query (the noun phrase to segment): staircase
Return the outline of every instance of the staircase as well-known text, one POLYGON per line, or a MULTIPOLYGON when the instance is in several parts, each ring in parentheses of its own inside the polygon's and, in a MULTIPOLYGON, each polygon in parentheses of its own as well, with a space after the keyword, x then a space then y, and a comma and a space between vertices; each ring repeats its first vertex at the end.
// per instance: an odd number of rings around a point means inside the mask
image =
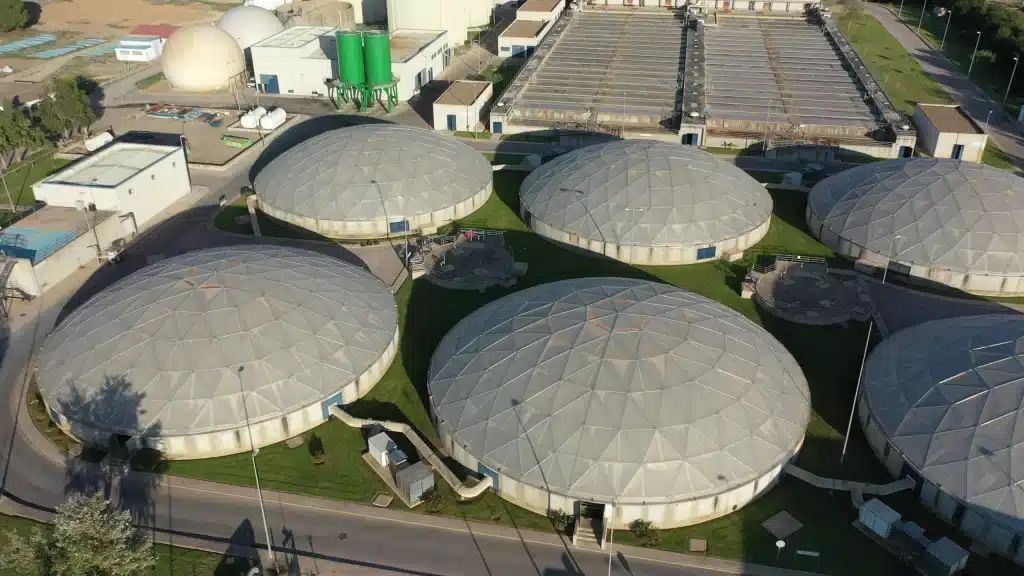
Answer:
POLYGON ((600 518, 595 518, 581 517, 574 530, 573 540, 576 547, 599 549, 602 547, 602 542, 600 537, 603 533, 603 520, 600 518))

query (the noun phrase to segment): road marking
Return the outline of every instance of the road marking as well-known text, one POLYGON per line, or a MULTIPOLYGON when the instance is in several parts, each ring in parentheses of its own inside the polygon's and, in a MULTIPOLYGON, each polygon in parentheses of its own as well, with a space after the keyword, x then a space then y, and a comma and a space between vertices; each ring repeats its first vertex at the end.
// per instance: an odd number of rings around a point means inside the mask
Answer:
MULTIPOLYGON (((527 543, 556 548, 563 548, 564 544, 532 540, 526 538, 494 534, 487 532, 476 532, 466 529, 438 525, 395 518, 375 516, 358 512, 323 508, 315 506, 278 500, 278 504, 300 508, 358 517, 371 520, 396 523, 419 527, 443 530, 451 532, 467 534, 476 537, 480 536, 527 543)), ((632 557, 637 560, 687 568, 695 568, 707 571, 729 574, 737 574, 738 572, 720 568, 707 566, 697 563, 689 563, 653 558, 644 556, 632 557)), ((174 486, 163 484, 169 488, 175 488, 256 501, 258 497, 237 494, 187 486, 174 486)), ((578 552, 603 555, 605 552, 583 549, 574 549, 578 552)))

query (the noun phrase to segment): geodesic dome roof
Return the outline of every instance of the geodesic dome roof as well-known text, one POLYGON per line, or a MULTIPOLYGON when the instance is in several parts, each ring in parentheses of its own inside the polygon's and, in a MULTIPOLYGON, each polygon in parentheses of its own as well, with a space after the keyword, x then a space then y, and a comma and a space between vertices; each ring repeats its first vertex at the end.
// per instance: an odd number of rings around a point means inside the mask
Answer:
POLYGON ((793 455, 802 441, 810 412, 808 384, 795 360, 770 334, 737 312, 701 296, 665 284, 621 278, 588 278, 538 285, 494 301, 463 319, 445 336, 432 357, 428 382, 431 405, 441 424, 467 451, 491 468, 540 489, 598 502, 671 502, 719 492, 753 481, 793 455))
POLYGON ((996 514, 1003 523, 1013 524, 1018 531, 1024 530, 1024 316, 995 314, 932 321, 903 330, 883 341, 872 353, 865 367, 864 390, 867 407, 892 445, 910 465, 945 492, 985 512, 996 514))
POLYGON ((653 246, 685 246, 711 244, 739 237, 757 228, 770 219, 773 205, 771 197, 762 185, 738 168, 693 147, 647 140, 627 140, 592 145, 558 157, 532 172, 524 181, 520 189, 521 205, 535 218, 557 229, 593 240, 624 245, 653 246))
POLYGON ((812 188, 809 198, 809 208, 827 228, 856 245, 899 261, 970 273, 980 273, 999 276, 1016 276, 1024 274, 1024 181, 1011 173, 980 164, 948 159, 914 158, 864 164, 825 179, 812 188))
POLYGON ((376 277, 356 266, 307 250, 269 246, 236 246, 195 251, 161 261, 137 272, 101 291, 65 319, 45 342, 39 364, 39 389, 48 405, 73 422, 128 435, 142 432, 183 435, 227 429, 280 416, 320 401, 341 390, 381 358, 397 331, 397 308, 391 292, 376 277))
POLYGON ((298 145, 271 161, 256 177, 255 188, 262 202, 294 215, 332 221, 396 220, 440 211, 462 203, 488 187, 492 179, 492 167, 481 154, 455 139, 427 130, 390 124, 368 124, 325 132, 298 145))

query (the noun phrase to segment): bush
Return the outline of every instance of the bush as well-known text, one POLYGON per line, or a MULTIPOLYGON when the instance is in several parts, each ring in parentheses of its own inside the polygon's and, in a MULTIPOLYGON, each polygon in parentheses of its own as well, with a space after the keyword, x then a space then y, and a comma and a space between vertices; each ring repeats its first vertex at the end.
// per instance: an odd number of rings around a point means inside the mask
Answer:
POLYGON ((426 511, 433 514, 440 513, 445 507, 446 503, 441 491, 435 488, 424 497, 426 511))
POLYGON ((636 519, 629 524, 629 528, 637 538, 644 539, 648 536, 654 527, 653 523, 647 520, 640 519, 636 519))
POLYGON ((321 438, 317 434, 312 434, 309 440, 308 447, 312 462, 316 465, 321 465, 325 463, 326 459, 324 444, 321 438))
POLYGON ((643 545, 647 547, 654 547, 661 544, 662 540, 660 529, 653 525, 649 525, 649 530, 643 539, 643 545))
POLYGON ((566 532, 573 520, 572 515, 560 510, 550 510, 548 516, 557 532, 565 533, 566 532))

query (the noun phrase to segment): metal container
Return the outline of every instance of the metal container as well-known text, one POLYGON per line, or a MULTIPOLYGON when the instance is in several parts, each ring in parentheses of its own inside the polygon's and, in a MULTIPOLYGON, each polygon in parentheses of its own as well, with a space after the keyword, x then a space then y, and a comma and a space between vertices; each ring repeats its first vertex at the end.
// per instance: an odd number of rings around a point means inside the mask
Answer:
POLYGON ((365 47, 366 75, 368 83, 372 86, 386 85, 391 83, 393 79, 391 68, 390 35, 386 33, 371 33, 364 36, 365 47))
POLYGON ((364 65, 363 42, 362 33, 342 31, 336 33, 336 42, 338 51, 339 75, 342 83, 354 86, 360 86, 366 83, 366 74, 364 65))

